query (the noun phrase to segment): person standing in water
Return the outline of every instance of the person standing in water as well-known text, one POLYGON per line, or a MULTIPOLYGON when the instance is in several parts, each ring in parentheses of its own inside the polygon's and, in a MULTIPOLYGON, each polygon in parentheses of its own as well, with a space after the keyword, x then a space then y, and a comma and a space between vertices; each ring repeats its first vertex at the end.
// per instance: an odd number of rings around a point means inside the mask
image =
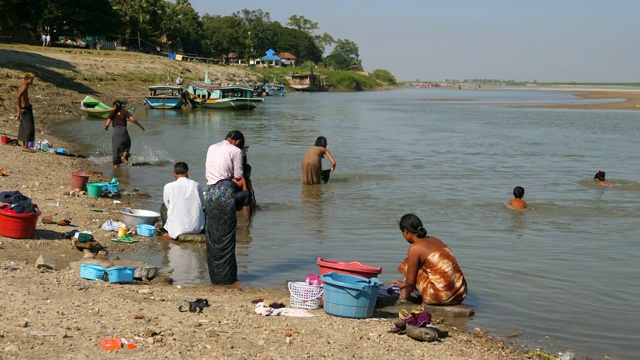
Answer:
POLYGON ((18 88, 17 101, 17 114, 15 120, 19 122, 18 140, 23 142, 23 147, 22 151, 34 153, 35 151, 28 147, 28 143, 35 140, 35 129, 33 113, 31 104, 30 104, 28 91, 30 86, 34 80, 34 74, 27 72, 24 76, 24 83, 18 88))
POLYGON ((302 180, 304 185, 313 185, 323 183, 322 174, 323 173, 322 166, 322 159, 326 155, 331 163, 330 173, 334 171, 336 166, 336 162, 331 153, 326 147, 327 145, 327 140, 324 136, 320 136, 316 140, 314 145, 306 153, 302 161, 302 180))
POLYGON ((112 140, 112 161, 114 166, 118 166, 122 164, 128 164, 128 160, 130 156, 131 139, 127 130, 127 121, 130 121, 134 123, 144 131, 146 131, 144 127, 124 108, 122 102, 118 100, 113 102, 114 110, 110 113, 104 126, 104 129, 108 131, 109 125, 112 125, 113 129, 112 140))
POLYGON ((236 213, 236 203, 235 194, 246 187, 243 169, 243 152, 239 146, 244 143, 244 135, 238 130, 233 130, 226 135, 225 139, 210 146, 207 150, 205 168, 205 174, 207 181, 207 189, 205 197, 205 232, 207 259, 210 280, 212 284, 229 285, 237 282, 236 237, 237 220, 236 213))

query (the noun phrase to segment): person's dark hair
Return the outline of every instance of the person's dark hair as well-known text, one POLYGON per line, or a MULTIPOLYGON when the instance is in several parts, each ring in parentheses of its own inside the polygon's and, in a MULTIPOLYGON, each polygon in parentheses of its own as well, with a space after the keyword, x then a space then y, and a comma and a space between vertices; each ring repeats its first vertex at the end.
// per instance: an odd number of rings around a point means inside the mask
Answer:
POLYGON ((327 140, 324 136, 320 136, 316 139, 315 144, 315 146, 319 146, 324 147, 326 148, 327 144, 327 140))
POLYGON ((416 234, 418 238, 426 238, 427 232, 422 223, 419 217, 414 214, 406 214, 400 219, 399 226, 400 230, 407 230, 408 232, 416 234))
POLYGON ((605 172, 600 170, 595 174, 594 179, 601 181, 605 181, 605 172))
POLYGON ((524 188, 520 186, 516 186, 513 190, 513 194, 515 198, 521 198, 524 196, 525 190, 524 188))
POLYGON ((242 140, 244 143, 244 137, 243 133, 238 130, 232 130, 227 134, 226 138, 229 139, 229 138, 233 140, 242 140))
POLYGON ((123 104, 120 100, 116 100, 113 102, 113 106, 114 105, 116 109, 120 109, 123 105, 123 104))
POLYGON ((187 163, 183 162, 179 162, 174 165, 174 173, 177 175, 186 175, 189 170, 187 163))

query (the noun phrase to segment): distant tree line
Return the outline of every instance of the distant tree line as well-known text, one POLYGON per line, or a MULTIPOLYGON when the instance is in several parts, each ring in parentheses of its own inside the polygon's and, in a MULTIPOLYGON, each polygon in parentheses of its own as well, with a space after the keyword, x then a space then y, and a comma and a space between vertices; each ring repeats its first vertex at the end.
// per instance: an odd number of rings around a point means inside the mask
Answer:
POLYGON ((236 53, 244 60, 263 56, 270 47, 278 53, 288 52, 296 56, 297 63, 321 65, 339 70, 345 70, 355 63, 361 66, 358 44, 346 39, 335 39, 327 33, 321 35, 313 34, 318 28, 318 23, 297 15, 292 15, 285 26, 276 21, 271 21, 268 11, 243 9, 228 16, 207 14, 200 16, 192 7, 189 0, 177 0, 173 3, 165 0, 0 0, 0 35, 21 39, 40 39, 41 34, 49 33, 54 41, 60 36, 75 38, 90 36, 104 36, 108 40, 117 41, 122 45, 142 51, 157 50, 214 58, 219 58, 230 53, 236 53), (324 52, 329 46, 333 46, 331 53, 325 57, 324 52))

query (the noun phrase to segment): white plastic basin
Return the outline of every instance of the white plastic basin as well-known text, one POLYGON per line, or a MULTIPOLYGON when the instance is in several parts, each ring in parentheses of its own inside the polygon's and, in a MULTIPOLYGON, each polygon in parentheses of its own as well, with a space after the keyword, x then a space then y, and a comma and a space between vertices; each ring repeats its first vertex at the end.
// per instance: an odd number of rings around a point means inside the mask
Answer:
POLYGON ((154 226, 160 217, 160 213, 154 211, 138 209, 124 208, 120 210, 120 211, 123 216, 123 222, 131 229, 136 229, 138 224, 146 224, 154 226))

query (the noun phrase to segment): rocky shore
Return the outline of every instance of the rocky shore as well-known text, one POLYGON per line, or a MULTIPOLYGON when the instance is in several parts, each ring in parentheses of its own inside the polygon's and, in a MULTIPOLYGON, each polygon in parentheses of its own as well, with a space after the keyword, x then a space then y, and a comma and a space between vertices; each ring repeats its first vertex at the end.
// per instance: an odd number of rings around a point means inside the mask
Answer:
MULTIPOLYGON (((33 239, 13 239, 0 236, 0 287, 5 295, 0 298, 0 359, 93 359, 114 356, 134 359, 317 359, 425 358, 448 359, 537 359, 546 356, 516 343, 494 338, 481 329, 467 330, 463 320, 437 313, 432 321, 449 335, 437 342, 419 342, 406 336, 387 332, 394 326, 398 313, 376 310, 373 318, 358 320, 331 316, 320 310, 309 310, 313 317, 265 316, 256 314, 253 300, 289 304, 289 294, 282 289, 247 289, 240 286, 179 286, 171 284, 170 279, 158 277, 162 281, 143 279, 128 285, 82 279, 79 275, 79 264, 85 261, 113 261, 120 255, 152 241, 170 241, 165 239, 138 237, 139 243, 112 243, 113 233, 99 229, 106 220, 121 220, 119 209, 126 206, 135 207, 138 199, 134 184, 127 184, 121 198, 91 198, 83 193, 70 192, 71 172, 82 171, 89 173, 92 181, 105 181, 104 176, 92 170, 93 164, 82 157, 58 155, 44 152, 23 153, 18 146, 0 145, 0 166, 7 174, 0 178, 0 191, 19 191, 40 206, 42 213, 33 239), (92 231, 96 244, 83 251, 63 235, 73 229, 92 231), (210 305, 201 313, 179 312, 178 307, 198 298, 207 299, 210 305), (124 338, 134 345, 116 350, 105 350, 99 341, 112 338, 124 338), (41 221, 44 216, 50 216, 54 223, 45 224, 41 221), (69 225, 57 225, 56 220, 69 219, 69 225)), ((89 93, 107 102, 117 99, 135 99, 146 92, 146 86, 182 75, 186 82, 201 79, 207 65, 177 62, 161 57, 135 53, 31 47, 20 45, 0 45, 0 133, 15 138, 18 124, 14 121, 16 92, 25 71, 35 72, 36 78, 29 91, 36 121, 37 139, 45 138, 73 154, 76 149, 56 136, 54 124, 80 115, 79 101, 89 93)), ((234 67, 215 67, 214 72, 230 83, 254 76, 234 67)))

